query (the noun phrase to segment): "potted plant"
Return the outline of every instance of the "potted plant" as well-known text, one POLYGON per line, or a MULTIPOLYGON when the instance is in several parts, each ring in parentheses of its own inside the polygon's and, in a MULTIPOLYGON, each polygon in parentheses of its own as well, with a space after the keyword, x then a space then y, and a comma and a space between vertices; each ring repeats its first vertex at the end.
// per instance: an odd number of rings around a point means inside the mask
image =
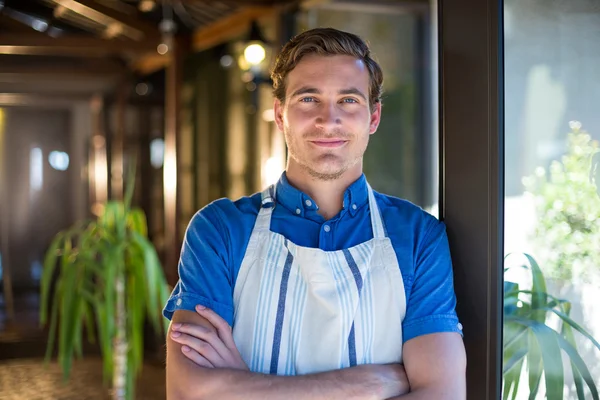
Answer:
POLYGON ((597 386, 588 368, 578 352, 574 337, 574 330, 591 341, 596 348, 600 351, 600 344, 582 327, 570 318, 571 305, 569 301, 557 298, 547 293, 545 278, 535 259, 525 253, 529 266, 523 266, 531 271, 532 283, 532 290, 522 290, 517 283, 504 281, 504 326, 503 349, 503 370, 504 380, 503 399, 516 399, 522 370, 526 367, 528 371, 530 394, 529 399, 536 399, 543 374, 545 379, 546 395, 547 400, 563 400, 564 373, 561 350, 565 352, 569 358, 574 383, 579 400, 591 399, 586 397, 584 382, 594 400, 599 400, 597 386), (560 318, 560 330, 556 330, 547 325, 549 314, 554 314, 560 318))
POLYGON ((58 360, 65 378, 69 377, 74 356, 82 357, 82 338, 85 328, 89 342, 94 343, 97 335, 103 361, 103 371, 105 385, 112 376, 112 395, 114 399, 134 399, 135 378, 141 370, 143 361, 143 342, 144 324, 147 317, 156 333, 163 334, 167 329, 167 321, 161 318, 160 312, 168 297, 168 287, 155 249, 147 237, 146 217, 142 210, 130 206, 134 185, 129 185, 124 201, 109 201, 97 219, 78 223, 71 228, 56 235, 46 254, 41 282, 41 297, 40 320, 43 325, 50 324, 46 355, 46 361, 50 360, 56 339, 58 343, 58 360))

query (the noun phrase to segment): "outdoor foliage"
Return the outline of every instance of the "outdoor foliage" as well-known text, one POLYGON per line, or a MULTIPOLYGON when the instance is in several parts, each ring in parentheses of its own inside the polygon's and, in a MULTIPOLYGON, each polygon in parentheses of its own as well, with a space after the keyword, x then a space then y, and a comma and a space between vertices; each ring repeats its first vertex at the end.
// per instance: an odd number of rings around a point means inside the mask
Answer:
POLYGON ((44 325, 50 323, 46 360, 50 360, 56 340, 58 343, 58 359, 66 380, 69 376, 74 356, 82 357, 82 337, 85 329, 88 341, 94 343, 98 336, 103 359, 105 384, 112 376, 112 383, 116 398, 134 398, 134 381, 141 370, 143 361, 143 327, 147 316, 155 332, 166 332, 166 321, 161 318, 160 312, 168 297, 168 289, 156 251, 148 239, 146 218, 142 210, 129 207, 133 188, 131 184, 123 202, 111 201, 106 204, 102 213, 97 219, 80 223, 68 230, 58 233, 46 254, 41 285, 40 321, 44 325), (49 307, 52 311, 48 320, 49 307))
POLYGON ((537 216, 536 229, 531 239, 540 260, 548 277, 561 281, 569 281, 575 278, 587 281, 591 275, 600 272, 600 160, 599 145, 588 133, 581 129, 581 123, 574 121, 570 123, 571 131, 567 137, 567 151, 560 161, 552 161, 548 171, 541 167, 537 169, 535 175, 522 179, 528 193, 534 196, 537 216))
POLYGON ((504 377, 503 400, 516 399, 522 370, 527 367, 530 392, 530 400, 536 398, 542 377, 544 375, 546 390, 546 400, 563 400, 565 373, 563 366, 561 350, 568 356, 577 394, 579 400, 599 399, 597 386, 588 368, 578 352, 575 340, 575 331, 587 338, 600 352, 600 344, 582 327, 570 318, 571 305, 569 301, 557 298, 547 293, 545 278, 536 261, 531 256, 526 254, 529 265, 523 267, 531 270, 532 282, 532 290, 521 290, 516 283, 504 281, 504 306, 503 373, 504 377), (545 323, 552 313, 560 318, 560 330, 554 330, 545 323))

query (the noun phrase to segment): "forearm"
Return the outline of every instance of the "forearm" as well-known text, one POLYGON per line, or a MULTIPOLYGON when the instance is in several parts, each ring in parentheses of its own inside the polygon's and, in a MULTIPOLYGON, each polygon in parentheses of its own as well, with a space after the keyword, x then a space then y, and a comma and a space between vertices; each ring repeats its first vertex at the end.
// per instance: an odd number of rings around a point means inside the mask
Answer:
POLYGON ((397 392, 392 382, 388 383, 378 375, 372 372, 383 366, 369 365, 355 367, 315 374, 295 376, 276 376, 229 369, 202 369, 200 379, 188 379, 180 387, 177 394, 173 394, 173 398, 195 400, 219 398, 225 400, 268 400, 273 399, 306 400, 336 400, 369 399, 382 400, 397 392))
POLYGON ((418 389, 404 395, 393 397, 387 400, 428 400, 432 399, 441 400, 463 400, 466 398, 464 396, 460 397, 457 393, 452 391, 448 389, 428 388, 424 388, 422 389, 418 389))
POLYGON ((367 400, 382 400, 408 392, 408 382, 404 367, 400 364, 372 364, 313 374, 293 376, 279 376, 249 372, 246 364, 241 358, 232 337, 229 325, 209 309, 201 309, 197 315, 180 312, 174 314, 173 323, 169 330, 167 342, 167 398, 171 400, 176 399, 230 399, 259 400, 280 399, 301 400, 305 399, 350 400, 354 399, 367 400))

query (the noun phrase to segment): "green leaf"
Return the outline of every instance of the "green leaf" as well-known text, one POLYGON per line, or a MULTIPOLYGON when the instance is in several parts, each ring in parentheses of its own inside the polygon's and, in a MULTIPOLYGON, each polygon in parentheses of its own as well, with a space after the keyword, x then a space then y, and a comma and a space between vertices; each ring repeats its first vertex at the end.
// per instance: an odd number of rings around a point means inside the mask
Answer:
MULTIPOLYGON (((562 365, 562 359, 558 340, 560 337, 557 332, 544 324, 539 322, 515 317, 514 321, 522 324, 530 328, 536 341, 538 346, 531 346, 532 350, 537 347, 541 351, 541 356, 546 385, 546 395, 548 400, 562 400, 564 381, 564 373, 562 365)), ((539 384, 539 380, 538 376, 541 376, 541 370, 532 367, 538 364, 530 365, 530 389, 535 388, 536 395, 539 384)), ((536 363, 538 357, 531 357, 536 363)), ((534 389, 530 398, 534 398, 534 389)))
POLYGON ((103 380, 105 385, 108 384, 109 380, 112 376, 113 368, 113 360, 112 343, 111 338, 106 321, 106 305, 99 301, 96 306, 96 310, 97 324, 103 360, 103 380))
MULTIPOLYGON (((560 304, 569 303, 569 301, 567 300, 557 298, 554 296, 548 293, 545 292, 539 293, 547 298, 550 298, 554 300, 546 305, 548 307, 553 307, 560 304)), ((518 294, 522 294, 533 295, 534 293, 533 291, 529 290, 520 290, 519 289, 518 294)))
POLYGON ((533 332, 529 331, 528 334, 528 346, 529 350, 527 358, 527 363, 529 371, 529 381, 530 395, 529 399, 534 400, 538 392, 542 374, 543 370, 542 357, 540 348, 538 343, 535 339, 535 336, 533 332))
POLYGON ((517 395, 519 385, 520 375, 523 368, 524 358, 515 365, 515 366, 511 368, 504 374, 505 378, 504 388, 503 395, 503 400, 508 400, 509 396, 514 400, 517 395))
POLYGON ((598 350, 600 350, 600 345, 587 331, 565 314, 555 309, 551 309, 545 308, 547 311, 555 313, 558 316, 566 323, 576 330, 588 339, 595 345, 598 350))
POLYGON ((515 400, 517 396, 518 392, 520 377, 521 372, 523 368, 523 366, 524 360, 522 360, 512 371, 515 377, 513 391, 512 396, 512 400, 515 400))
POLYGON ((514 353, 509 360, 504 362, 503 373, 504 374, 506 374, 510 372, 512 368, 519 364, 522 364, 523 361, 528 352, 528 348, 521 348, 514 353))
POLYGON ((49 331, 49 337, 48 339, 45 357, 45 362, 47 363, 50 361, 54 347, 57 329, 58 316, 58 312, 62 287, 60 280, 56 286, 53 302, 51 315, 51 319, 49 331))
POLYGON ((132 231, 137 233, 146 238, 148 234, 147 231, 147 223, 145 215, 143 211, 138 208, 134 208, 129 212, 127 218, 128 226, 132 231))
MULTIPOLYGON (((576 366, 572 360, 570 360, 571 370, 573 378, 574 383, 576 388, 577 396, 579 400, 585 400, 584 393, 583 379, 576 366)), ((561 334, 570 345, 577 351, 577 346, 575 342, 573 331, 570 325, 566 323, 562 323, 561 330, 561 334)), ((561 310, 565 315, 570 316, 571 307, 571 303, 565 303, 559 305, 561 310)))
POLYGON ((110 201, 105 205, 103 214, 100 216, 99 221, 102 227, 108 231, 104 234, 111 233, 115 236, 115 243, 122 243, 125 239, 126 218, 125 217, 125 207, 122 203, 115 201, 110 201))
POLYGON ((82 289, 81 295, 84 300, 83 308, 85 327, 87 334, 88 342, 94 344, 96 341, 95 335, 94 314, 92 306, 96 302, 90 303, 88 294, 87 296, 82 289))
POLYGON ((532 276, 532 290, 531 306, 533 313, 532 317, 538 322, 544 323, 546 318, 546 312, 540 309, 546 306, 547 301, 546 286, 545 279, 542 272, 534 258, 526 253, 525 256, 528 260, 530 264, 532 276))
POLYGON ((127 297, 126 309, 128 310, 127 329, 127 337, 129 344, 129 348, 128 357, 133 360, 132 367, 136 374, 140 367, 141 367, 143 354, 143 338, 141 334, 143 327, 143 320, 142 316, 144 310, 139 308, 143 303, 138 296, 137 286, 142 286, 136 283, 137 276, 131 275, 128 279, 127 289, 126 293, 127 297))
MULTIPOLYGON (((115 285, 117 274, 118 265, 120 262, 117 248, 112 248, 107 252, 103 261, 103 266, 105 277, 104 294, 104 298, 103 298, 105 306, 104 311, 105 314, 103 319, 105 332, 109 341, 113 340, 115 333, 115 300, 116 296, 115 289, 115 285)), ((112 351, 110 353, 112 357, 112 351)))
POLYGON ((577 351, 568 341, 558 335, 558 342, 560 346, 567 354, 570 358, 572 363, 581 375, 587 384, 590 389, 593 399, 594 400, 599 400, 599 396, 598 391, 590 372, 585 363, 577 351))
POLYGON ((73 296, 76 280, 76 269, 71 266, 70 259, 72 254, 71 249, 71 238, 65 241, 61 261, 61 272, 63 289, 61 298, 59 326, 59 363, 62 369, 64 380, 69 378, 72 361, 74 347, 74 343, 72 339, 72 332, 76 329, 74 318, 76 303, 73 296))
POLYGON ((63 247, 64 232, 59 232, 55 237, 46 253, 44 261, 40 285, 41 285, 40 308, 40 324, 45 325, 47 321, 48 302, 49 292, 52 281, 54 271, 57 263, 57 259, 59 256, 59 248, 63 247))
POLYGON ((132 237, 134 241, 143 253, 145 270, 147 301, 147 308, 148 316, 156 332, 160 332, 159 312, 163 305, 159 303, 160 286, 166 285, 158 257, 154 248, 148 240, 136 232, 132 232, 132 237))
MULTIPOLYGON (((508 371, 507 366, 511 362, 510 360, 522 349, 527 349, 527 336, 528 328, 516 323, 507 322, 504 324, 503 335, 504 339, 503 350, 503 361, 505 372, 508 371)), ((517 358, 512 362, 518 362, 517 358)))
POLYGON ((127 177, 127 183, 126 192, 124 198, 124 207, 127 214, 130 208, 134 190, 135 186, 135 180, 136 158, 138 157, 133 156, 129 165, 127 177))

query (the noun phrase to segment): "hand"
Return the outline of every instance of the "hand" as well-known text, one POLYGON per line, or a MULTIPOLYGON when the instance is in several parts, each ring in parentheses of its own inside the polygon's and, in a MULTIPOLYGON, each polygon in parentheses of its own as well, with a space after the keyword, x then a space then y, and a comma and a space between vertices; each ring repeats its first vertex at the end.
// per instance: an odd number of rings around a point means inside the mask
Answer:
POLYGON ((193 324, 173 324, 172 328, 171 337, 175 342, 182 344, 182 352, 185 356, 198 365, 208 368, 227 368, 243 370, 248 370, 247 366, 243 360, 234 342, 231 328, 227 322, 211 310, 199 305, 196 308, 196 312, 210 322, 215 329, 207 327, 193 324))

